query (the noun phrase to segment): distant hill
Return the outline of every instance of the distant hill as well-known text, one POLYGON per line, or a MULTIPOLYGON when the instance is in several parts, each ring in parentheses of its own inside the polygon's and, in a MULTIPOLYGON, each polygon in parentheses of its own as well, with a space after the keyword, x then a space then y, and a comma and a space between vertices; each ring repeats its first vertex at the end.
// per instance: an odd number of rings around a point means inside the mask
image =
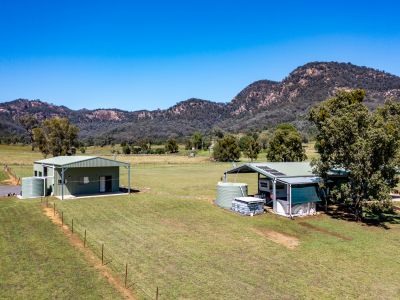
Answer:
POLYGON ((149 111, 145 110, 132 112, 116 109, 72 110, 64 106, 59 106, 36 100, 18 99, 10 102, 0 103, 0 136, 8 136, 12 134, 23 134, 23 130, 17 121, 19 117, 28 114, 36 116, 40 120, 55 116, 67 117, 81 129, 80 136, 85 139, 89 137, 100 138, 111 137, 117 140, 136 139, 147 137, 164 139, 170 136, 180 137, 189 135, 194 131, 198 130, 206 132, 216 127, 233 132, 270 127, 283 122, 290 122, 296 125, 300 130, 307 130, 309 125, 304 116, 312 106, 331 96, 339 89, 352 89, 361 88, 367 91, 366 103, 372 109, 389 98, 395 98, 400 99, 400 77, 381 71, 370 68, 357 66, 349 63, 325 62, 313 62, 297 68, 280 82, 265 80, 256 81, 242 90, 228 103, 218 103, 194 98, 183 101, 165 110, 149 111))

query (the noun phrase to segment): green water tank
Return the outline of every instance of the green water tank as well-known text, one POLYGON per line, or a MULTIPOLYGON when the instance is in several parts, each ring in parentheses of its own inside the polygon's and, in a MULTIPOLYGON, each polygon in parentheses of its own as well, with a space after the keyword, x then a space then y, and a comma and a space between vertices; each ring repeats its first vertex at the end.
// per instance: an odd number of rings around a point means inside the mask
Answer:
POLYGON ((219 182, 217 186, 217 196, 215 202, 218 206, 228 209, 231 209, 232 205, 232 201, 237 197, 244 197, 248 196, 248 185, 244 183, 219 182))
POLYGON ((22 197, 23 199, 30 198, 40 197, 44 195, 44 192, 45 178, 41 177, 24 177, 26 178, 22 178, 22 197))

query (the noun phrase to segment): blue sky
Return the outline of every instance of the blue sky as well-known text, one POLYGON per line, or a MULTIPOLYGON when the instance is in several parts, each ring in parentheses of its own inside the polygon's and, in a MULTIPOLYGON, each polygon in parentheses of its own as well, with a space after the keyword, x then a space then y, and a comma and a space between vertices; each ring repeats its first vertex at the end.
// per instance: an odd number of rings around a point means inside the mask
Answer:
POLYGON ((0 1, 0 102, 21 98, 38 99, 67 106, 74 109, 87 108, 113 107, 130 110, 166 108, 180 101, 193 97, 223 102, 229 101, 245 86, 256 80, 262 79, 281 80, 296 67, 311 61, 337 61, 369 66, 395 74, 400 76, 400 26, 399 15, 400 5, 394 1, 273 1, 181 1, 31 1, 0 1))

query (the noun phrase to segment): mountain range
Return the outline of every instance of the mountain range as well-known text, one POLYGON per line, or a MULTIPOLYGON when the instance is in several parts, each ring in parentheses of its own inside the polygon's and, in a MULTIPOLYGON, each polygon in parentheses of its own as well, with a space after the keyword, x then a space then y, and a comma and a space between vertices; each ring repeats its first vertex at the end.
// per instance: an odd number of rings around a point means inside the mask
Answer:
POLYGON ((19 99, 8 102, 0 103, 0 138, 24 134, 23 127, 17 122, 20 117, 28 114, 34 116, 39 120, 56 116, 66 117, 80 128, 80 137, 84 140, 90 137, 95 139, 134 140, 143 138, 164 139, 171 136, 184 137, 189 135, 196 131, 208 132, 212 129, 217 127, 229 132, 239 132, 269 128, 284 122, 291 122, 302 131, 307 131, 310 126, 306 119, 307 112, 314 105, 334 95, 337 90, 342 89, 350 90, 359 88, 367 91, 366 104, 372 109, 390 98, 400 99, 400 77, 376 69, 354 65, 349 63, 327 62, 312 62, 297 68, 281 81, 260 80, 252 83, 239 92, 230 102, 220 103, 193 98, 180 102, 165 110, 153 110, 128 111, 117 109, 100 109, 90 110, 86 109, 74 110, 38 100, 19 99))

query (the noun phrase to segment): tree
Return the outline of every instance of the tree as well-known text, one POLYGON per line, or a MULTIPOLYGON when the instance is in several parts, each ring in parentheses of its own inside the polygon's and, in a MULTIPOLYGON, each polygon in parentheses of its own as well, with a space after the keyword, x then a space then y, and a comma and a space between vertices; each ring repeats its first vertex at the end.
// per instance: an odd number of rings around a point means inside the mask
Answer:
POLYGON ((267 149, 268 143, 268 134, 265 132, 261 132, 263 133, 260 133, 257 140, 263 150, 267 149))
POLYGON ((194 132, 191 139, 192 140, 192 144, 197 150, 202 149, 203 143, 203 136, 201 132, 194 132))
POLYGON ((259 152, 260 154, 261 148, 261 147, 259 143, 253 138, 251 138, 246 145, 246 146, 243 152, 247 157, 251 159, 251 161, 256 160, 258 157, 259 152))
POLYGON ((336 169, 344 169, 348 175, 348 181, 336 187, 333 193, 334 200, 346 203, 353 209, 355 218, 358 222, 363 216, 363 208, 370 200, 385 203, 389 196, 390 189, 397 185, 396 169, 400 162, 399 156, 400 150, 400 103, 389 101, 372 113, 368 109, 363 102, 365 95, 364 90, 340 91, 334 97, 323 102, 310 111, 309 119, 318 129, 315 147, 320 155, 319 159, 314 161, 315 169, 323 179, 327 179, 330 171, 336 169))
POLYGON ((35 117, 31 115, 26 115, 21 117, 20 117, 18 121, 26 131, 29 137, 29 140, 31 144, 31 149, 32 151, 35 149, 35 145, 33 139, 33 129, 37 127, 38 127, 39 123, 36 117, 35 117))
POLYGON ((131 154, 131 150, 130 146, 125 143, 125 144, 122 148, 123 155, 124 154, 131 154))
POLYGON ((191 139, 187 139, 185 142, 185 150, 192 150, 193 145, 191 139))
POLYGON ((239 160, 240 156, 240 150, 237 139, 233 136, 231 135, 227 135, 223 138, 219 140, 218 140, 215 146, 214 145, 213 155, 214 159, 218 161, 235 161, 239 160))
POLYGON ((302 146, 302 138, 300 134, 294 126, 289 124, 280 124, 275 130, 269 143, 269 147, 267 149, 267 159, 271 161, 280 161, 284 162, 291 161, 304 161, 307 157, 305 151, 302 146))
POLYGON ((248 135, 246 135, 242 136, 239 140, 239 146, 241 151, 244 152, 247 148, 249 144, 252 140, 254 140, 252 136, 248 135))
POLYGON ((152 144, 150 139, 146 138, 142 139, 138 142, 139 147, 143 150, 141 151, 146 151, 151 149, 151 144, 152 144))
POLYGON ((53 156, 66 155, 72 155, 72 150, 77 144, 77 136, 79 131, 78 127, 71 124, 67 118, 63 118, 55 117, 56 118, 47 119, 42 122, 41 126, 33 129, 33 138, 34 142, 39 148, 42 153, 46 156, 51 153, 53 156))
POLYGON ((175 139, 169 139, 166 144, 165 147, 165 151, 168 152, 172 153, 176 153, 180 150, 179 149, 178 145, 175 139))

